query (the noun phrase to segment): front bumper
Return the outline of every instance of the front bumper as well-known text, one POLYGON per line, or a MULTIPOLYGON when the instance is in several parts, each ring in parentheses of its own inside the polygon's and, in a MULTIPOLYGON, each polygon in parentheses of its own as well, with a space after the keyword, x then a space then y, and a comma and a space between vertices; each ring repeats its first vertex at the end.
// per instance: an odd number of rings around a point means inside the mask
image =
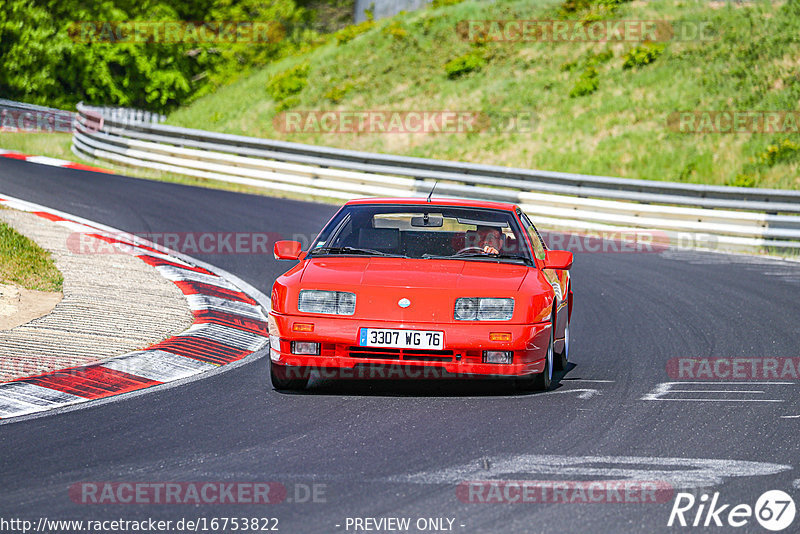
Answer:
POLYGON ((315 317, 286 315, 269 312, 270 360, 280 365, 318 370, 322 376, 349 378, 395 378, 454 377, 523 376, 543 372, 551 326, 549 322, 525 325, 476 322, 452 323, 447 324, 366 320, 344 317, 315 317), (358 346, 360 328, 377 328, 423 330, 436 330, 444 332, 444 350, 378 349, 358 346), (513 351, 512 364, 484 364, 482 358, 484 350, 513 351), (320 355, 300 355, 291 353, 292 341, 315 342, 321 344, 320 355), (314 332, 293 332, 294 323, 314 323, 314 332), (493 332, 511 333, 511 341, 490 341, 488 335, 493 332), (370 372, 364 373, 363 368, 372 368, 370 372))

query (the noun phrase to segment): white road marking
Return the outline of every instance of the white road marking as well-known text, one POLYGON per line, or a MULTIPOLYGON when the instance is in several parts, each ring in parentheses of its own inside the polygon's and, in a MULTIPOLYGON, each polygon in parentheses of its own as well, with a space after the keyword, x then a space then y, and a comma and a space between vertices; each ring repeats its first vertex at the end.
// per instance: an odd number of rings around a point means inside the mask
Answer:
POLYGON ((719 387, 723 383, 717 382, 695 381, 682 381, 680 382, 666 382, 658 384, 654 389, 640 398, 640 400, 655 401, 711 402, 785 402, 781 399, 747 398, 716 398, 710 397, 692 398, 678 397, 674 398, 665 396, 672 394, 688 393, 693 394, 730 394, 757 395, 766 393, 762 390, 742 390, 735 387, 741 385, 794 385, 790 382, 750 381, 724 383, 731 389, 675 389, 674 386, 696 384, 715 387, 719 387))
POLYGON ((585 388, 579 389, 570 389, 551 391, 544 394, 549 395, 563 393, 580 393, 577 398, 584 399, 588 399, 596 395, 602 394, 597 389, 585 388))
POLYGON ((724 483, 727 479, 737 477, 767 476, 793 469, 789 465, 737 460, 655 457, 603 456, 563 456, 526 454, 522 455, 508 455, 477 459, 464 464, 438 470, 421 472, 413 474, 389 477, 388 481, 427 484, 456 484, 470 480, 509 479, 517 480, 542 475, 558 476, 567 478, 580 477, 599 477, 617 480, 624 479, 640 481, 664 481, 676 489, 683 488, 708 487, 724 483))
POLYGON ((569 378, 565 378, 561 380, 563 381, 561 382, 583 382, 606 383, 613 383, 616 381, 612 380, 590 379, 586 379, 574 378, 576 379, 569 378))
POLYGON ((796 418, 800 418, 800 415, 783 415, 785 416, 780 416, 781 418, 792 419, 796 418))
POLYGON ((71 163, 70 161, 59 159, 43 156, 31 156, 26 158, 26 161, 36 163, 54 166, 63 166, 71 163))

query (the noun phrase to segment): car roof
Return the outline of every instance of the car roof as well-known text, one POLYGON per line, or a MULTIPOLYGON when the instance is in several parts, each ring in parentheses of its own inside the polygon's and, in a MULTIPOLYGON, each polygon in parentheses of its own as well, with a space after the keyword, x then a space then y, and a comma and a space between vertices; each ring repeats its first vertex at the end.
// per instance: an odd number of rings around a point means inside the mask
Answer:
POLYGON ((418 197, 411 197, 407 198, 399 197, 383 197, 381 198, 361 198, 348 201, 345 205, 383 204, 410 205, 425 205, 429 204, 443 206, 469 207, 478 208, 485 208, 509 211, 516 211, 518 206, 509 203, 470 199, 442 198, 431 198, 429 203, 426 198, 418 197))

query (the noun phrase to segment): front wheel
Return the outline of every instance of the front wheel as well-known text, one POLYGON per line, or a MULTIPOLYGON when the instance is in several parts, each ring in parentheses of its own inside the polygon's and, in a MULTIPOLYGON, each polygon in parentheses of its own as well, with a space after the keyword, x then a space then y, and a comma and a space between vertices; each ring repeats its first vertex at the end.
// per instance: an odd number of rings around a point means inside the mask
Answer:
POLYGON ((517 378, 516 383, 517 388, 523 391, 545 391, 549 389, 552 383, 552 379, 554 360, 553 342, 554 338, 553 328, 551 328, 550 338, 545 360, 545 366, 542 372, 535 374, 517 378))
POLYGON ((309 379, 309 374, 307 369, 300 367, 277 364, 270 359, 270 371, 271 383, 276 390, 301 390, 305 388, 309 379))

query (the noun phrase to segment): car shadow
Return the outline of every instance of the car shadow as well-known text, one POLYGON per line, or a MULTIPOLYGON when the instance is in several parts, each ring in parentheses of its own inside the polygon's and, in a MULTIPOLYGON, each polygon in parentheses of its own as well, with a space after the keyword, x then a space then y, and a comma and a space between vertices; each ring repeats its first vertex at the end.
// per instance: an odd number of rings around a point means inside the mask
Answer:
POLYGON ((392 397, 516 397, 540 395, 557 390, 562 387, 562 380, 569 380, 565 376, 578 366, 570 362, 565 370, 554 372, 550 389, 546 391, 525 391, 517 388, 513 379, 503 378, 437 378, 391 379, 380 378, 366 379, 341 378, 335 379, 323 378, 313 373, 309 385, 302 391, 277 391, 282 394, 297 395, 353 396, 392 397))

